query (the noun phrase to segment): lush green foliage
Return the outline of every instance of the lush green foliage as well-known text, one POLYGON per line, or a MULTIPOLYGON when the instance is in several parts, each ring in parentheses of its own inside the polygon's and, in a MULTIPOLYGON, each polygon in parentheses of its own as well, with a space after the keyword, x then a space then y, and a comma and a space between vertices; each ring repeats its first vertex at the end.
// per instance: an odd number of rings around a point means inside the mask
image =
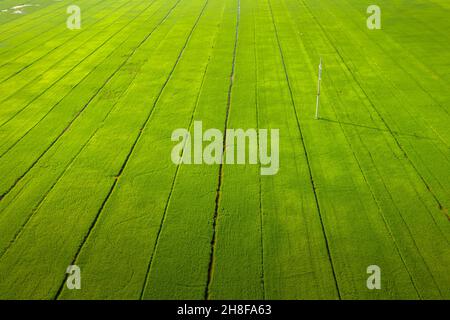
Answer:
MULTIPOLYGON (((80 0, 73 2, 82 9, 82 29, 67 30, 66 1, 41 0, 24 15, 0 14, 0 298, 69 299, 414 299, 450 298, 450 226, 448 209, 450 205, 450 64, 450 6, 446 0, 378 0, 382 13, 382 30, 369 30, 366 26, 368 2, 360 0, 80 0), (170 160, 172 130, 191 127, 197 119, 207 128, 275 128, 280 130, 280 171, 274 176, 260 176, 259 165, 174 165, 170 160), (74 264, 81 266, 82 290, 68 290, 65 285, 67 266, 74 264), (382 272, 382 290, 369 290, 366 285, 368 265, 379 265, 382 272), (314 119, 318 61, 324 60, 320 119, 314 119)), ((0 9, 16 6, 16 0, 0 1, 0 9)))

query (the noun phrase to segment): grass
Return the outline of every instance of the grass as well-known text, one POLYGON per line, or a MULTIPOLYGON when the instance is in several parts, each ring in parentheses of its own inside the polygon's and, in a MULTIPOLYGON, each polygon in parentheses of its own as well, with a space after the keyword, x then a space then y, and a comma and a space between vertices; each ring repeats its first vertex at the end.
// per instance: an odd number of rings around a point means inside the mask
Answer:
MULTIPOLYGON (((82 11, 82 29, 69 31, 65 25, 67 3, 39 0, 23 14, 0 13, 0 298, 9 299, 434 299, 450 299, 450 228, 449 75, 449 6, 444 0, 378 1, 382 14, 382 30, 368 30, 366 24, 368 3, 361 0, 159 0, 75 1, 82 11), (280 171, 274 176, 260 176, 260 165, 175 165, 170 161, 172 131, 180 127, 193 131, 193 121, 203 121, 203 128, 259 128, 280 130, 280 171), (80 265, 82 290, 70 290, 65 286, 67 265, 80 265), (368 290, 366 267, 374 264, 381 267, 382 290, 368 290), (320 120, 314 119, 318 62, 324 60, 320 120)), ((0 1, 0 9, 18 5, 12 0, 0 1)))

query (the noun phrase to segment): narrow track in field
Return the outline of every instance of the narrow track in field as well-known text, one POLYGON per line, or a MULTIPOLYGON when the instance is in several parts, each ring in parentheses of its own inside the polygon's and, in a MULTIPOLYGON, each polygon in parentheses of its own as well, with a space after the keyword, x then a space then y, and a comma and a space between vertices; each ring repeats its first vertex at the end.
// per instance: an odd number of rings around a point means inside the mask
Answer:
MULTIPOLYGON (((264 301, 266 298, 266 293, 264 259, 265 250, 264 249, 264 221, 262 203, 262 182, 261 175, 258 176, 259 184, 259 195, 258 193, 259 201, 260 230, 261 264, 261 280, 263 299, 264 301)), ((252 12, 253 20, 253 36, 254 46, 255 68, 255 104, 256 122, 258 133, 260 128, 260 117, 258 107, 259 109, 258 86, 258 56, 256 44, 257 43, 256 34, 256 24, 254 12, 252 12)), ((258 151, 259 149, 260 140, 258 137, 258 151)), ((261 171, 262 166, 259 163, 259 170, 261 171)))
MULTIPOLYGON (((205 300, 209 299, 211 281, 213 272, 214 258, 216 239, 216 226, 218 214, 218 210, 220 199, 221 189, 223 177, 223 159, 225 154, 226 148, 226 135, 223 140, 222 155, 222 160, 219 166, 218 182, 216 192, 215 207, 213 216, 211 246, 210 256, 206 283, 204 296, 205 300)), ((240 10, 240 0, 237 0, 238 2, 236 18, 236 22, 235 37, 233 53, 232 66, 230 76, 230 81, 228 90, 227 103, 224 128, 223 133, 228 128, 229 114, 231 106, 231 100, 232 90, 234 82, 235 68, 236 56, 239 32, 240 10)))

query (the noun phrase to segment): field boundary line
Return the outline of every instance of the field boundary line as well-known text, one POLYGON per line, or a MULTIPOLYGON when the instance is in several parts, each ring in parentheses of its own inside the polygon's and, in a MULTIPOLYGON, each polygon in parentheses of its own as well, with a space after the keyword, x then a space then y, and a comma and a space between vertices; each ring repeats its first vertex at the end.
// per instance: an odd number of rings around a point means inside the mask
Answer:
MULTIPOLYGON (((261 283, 262 287, 263 299, 264 301, 266 298, 265 278, 264 257, 264 220, 262 204, 262 180, 261 175, 258 175, 259 183, 259 204, 260 226, 260 236, 261 258, 261 283)), ((255 107, 256 119, 257 131, 259 135, 259 123, 260 119, 259 115, 258 82, 258 56, 257 51, 256 28, 255 13, 252 7, 253 29, 254 50, 255 66, 255 107)), ((258 136, 258 150, 260 150, 260 140, 258 136)), ((261 173, 262 168, 261 163, 259 163, 259 168, 261 173)))
MULTIPOLYGON (((172 196, 174 190, 177 177, 183 163, 178 163, 176 170, 167 201, 166 202, 161 223, 159 226, 155 243, 150 259, 146 273, 144 285, 141 292, 140 299, 142 300, 144 296, 146 287, 148 286, 149 278, 154 257, 156 253, 159 242, 160 236, 166 216, 167 212, 172 196)), ((213 51, 216 45, 217 41, 223 21, 223 17, 226 6, 225 5, 222 11, 221 20, 217 33, 214 38, 213 44, 202 78, 200 87, 196 97, 196 101, 189 123, 189 131, 191 130, 193 121, 195 116, 201 95, 203 91, 204 81, 206 77, 210 62, 213 51)), ((184 147, 183 147, 180 157, 182 159, 184 152, 184 147)))
MULTIPOLYGON (((209 299, 211 282, 212 280, 214 261, 215 256, 216 232, 216 228, 218 213, 220 198, 223 175, 223 161, 221 161, 219 166, 218 179, 218 185, 216 190, 215 207, 213 217, 212 233, 211 242, 210 255, 204 297, 205 301, 209 299)), ((231 106, 232 89, 234 84, 235 66, 237 49, 239 34, 240 10, 240 0, 237 0, 237 12, 236 17, 235 38, 233 52, 232 65, 230 75, 230 80, 227 97, 227 104, 225 118, 224 131, 225 133, 228 126, 229 120, 229 113, 231 106)), ((222 157, 224 157, 225 152, 226 148, 226 134, 223 139, 222 157)))
MULTIPOLYGON (((373 130, 381 132, 385 132, 389 133, 388 129, 379 128, 375 126, 373 127, 366 125, 356 123, 352 123, 344 121, 339 121, 321 117, 321 120, 333 123, 341 124, 345 126, 349 126, 358 127, 364 129, 373 130)), ((398 136, 408 138, 413 138, 425 140, 436 141, 437 139, 426 136, 422 136, 414 134, 404 133, 400 132, 396 130, 391 131, 398 136)), ((374 121, 372 117, 370 118, 374 121)))
POLYGON ((271 15, 277 42, 284 71, 288 88, 289 90, 291 102, 295 116, 304 152, 309 174, 310 180, 311 185, 315 200, 317 210, 320 222, 322 231, 324 236, 324 240, 334 281, 335 287, 339 300, 342 299, 337 278, 335 268, 332 257, 328 238, 321 211, 315 184, 310 163, 309 157, 303 135, 298 114, 296 109, 296 105, 292 90, 288 73, 284 58, 283 50, 282 49, 278 34, 278 32, 274 18, 272 9, 271 0, 267 0, 269 5, 271 15))

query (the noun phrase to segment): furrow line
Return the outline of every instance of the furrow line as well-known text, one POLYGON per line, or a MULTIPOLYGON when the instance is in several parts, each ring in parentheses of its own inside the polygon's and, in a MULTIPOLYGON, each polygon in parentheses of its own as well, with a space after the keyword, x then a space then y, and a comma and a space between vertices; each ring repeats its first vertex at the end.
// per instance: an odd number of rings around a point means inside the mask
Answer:
POLYGON ((235 33, 235 39, 233 53, 232 66, 230 76, 230 82, 228 90, 227 103, 224 128, 224 135, 222 153, 222 160, 219 167, 218 181, 218 185, 216 190, 215 207, 213 218, 212 230, 213 232, 211 242, 211 247, 209 263, 208 268, 207 279, 204 296, 205 300, 209 299, 211 281, 212 279, 214 258, 216 239, 216 226, 218 214, 218 210, 220 199, 220 193, 222 184, 223 176, 223 163, 226 147, 226 135, 225 133, 228 126, 229 118, 229 113, 231 106, 231 98, 234 81, 237 48, 239 32, 240 10, 240 0, 237 0, 238 3, 237 8, 236 22, 235 33))
MULTIPOLYGON (((259 202, 260 224, 260 236, 261 258, 261 283, 262 287, 263 299, 264 301, 266 298, 265 281, 264 258, 264 224, 262 204, 262 182, 261 175, 258 175, 259 183, 259 202)), ((258 106, 259 108, 258 97, 258 56, 257 52, 256 39, 256 24, 254 14, 254 12, 252 12, 254 30, 253 28, 254 51, 255 63, 255 106, 256 120, 257 130, 259 133, 259 119, 260 121, 258 106)), ((260 145, 260 140, 258 136, 258 150, 260 150, 259 143, 260 145)), ((259 164, 260 173, 261 171, 261 164, 259 164)))

